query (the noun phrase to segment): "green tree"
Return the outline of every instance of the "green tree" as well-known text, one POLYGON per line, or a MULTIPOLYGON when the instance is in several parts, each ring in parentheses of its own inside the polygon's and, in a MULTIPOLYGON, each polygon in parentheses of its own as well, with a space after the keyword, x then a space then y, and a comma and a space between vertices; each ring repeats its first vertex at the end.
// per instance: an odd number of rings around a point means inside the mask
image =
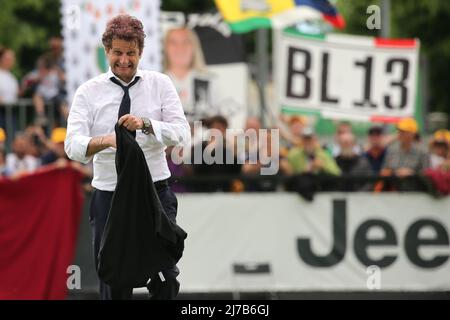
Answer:
POLYGON ((47 49, 48 39, 50 36, 59 35, 61 31, 60 0, 23 0, 19 1, 11 0, 0 0, 0 45, 12 48, 15 52, 17 56, 17 63, 14 72, 19 77, 23 76, 25 72, 33 68, 36 60, 37 56, 47 49))

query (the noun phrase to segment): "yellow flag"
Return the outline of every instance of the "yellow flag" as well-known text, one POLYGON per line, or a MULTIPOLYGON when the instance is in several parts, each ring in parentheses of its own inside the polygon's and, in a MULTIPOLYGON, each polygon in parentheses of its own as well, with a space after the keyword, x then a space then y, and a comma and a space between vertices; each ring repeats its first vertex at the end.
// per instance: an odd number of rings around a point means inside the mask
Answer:
POLYGON ((274 15, 293 8, 296 6, 294 0, 215 0, 217 7, 226 21, 231 24, 254 18, 270 18, 274 15))

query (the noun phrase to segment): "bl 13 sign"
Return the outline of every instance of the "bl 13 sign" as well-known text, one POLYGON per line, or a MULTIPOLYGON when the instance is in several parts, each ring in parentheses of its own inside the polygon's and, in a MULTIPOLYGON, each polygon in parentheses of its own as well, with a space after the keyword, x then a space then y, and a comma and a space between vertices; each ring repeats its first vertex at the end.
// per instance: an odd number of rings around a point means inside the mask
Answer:
POLYGON ((378 47, 366 38, 345 42, 347 36, 343 36, 344 41, 334 42, 308 40, 286 37, 281 42, 279 58, 283 60, 281 70, 278 75, 278 79, 281 84, 280 96, 281 104, 285 106, 359 114, 374 116, 407 116, 412 115, 414 111, 417 79, 417 47, 378 47))

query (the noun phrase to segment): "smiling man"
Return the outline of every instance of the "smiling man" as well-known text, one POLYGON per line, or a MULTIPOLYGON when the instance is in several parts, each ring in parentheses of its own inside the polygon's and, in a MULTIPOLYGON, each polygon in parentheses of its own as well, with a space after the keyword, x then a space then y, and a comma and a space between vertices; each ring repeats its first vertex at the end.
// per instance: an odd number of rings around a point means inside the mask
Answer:
MULTIPOLYGON (((92 184, 94 188, 90 206, 90 220, 93 228, 95 265, 99 266, 97 260, 101 240, 111 204, 112 197, 117 183, 117 177, 115 165, 116 141, 114 126, 117 122, 131 132, 135 137, 144 154, 157 191, 165 212, 171 220, 175 222, 177 211, 177 200, 167 183, 170 173, 165 156, 165 148, 182 143, 188 145, 190 141, 190 127, 186 120, 180 100, 169 77, 157 72, 140 70, 138 66, 144 47, 145 36, 142 23, 137 19, 128 15, 119 15, 110 20, 103 35, 102 40, 110 67, 109 71, 94 78, 81 85, 76 92, 69 114, 65 150, 70 159, 86 163, 93 159, 94 173, 92 184)), ((163 271, 164 282, 158 288, 159 292, 149 292, 154 296, 165 299, 173 299, 178 293, 179 284, 176 279, 179 272, 175 265, 171 268, 163 271)), ((131 299, 133 288, 113 288, 100 281, 100 294, 102 299, 131 299)))

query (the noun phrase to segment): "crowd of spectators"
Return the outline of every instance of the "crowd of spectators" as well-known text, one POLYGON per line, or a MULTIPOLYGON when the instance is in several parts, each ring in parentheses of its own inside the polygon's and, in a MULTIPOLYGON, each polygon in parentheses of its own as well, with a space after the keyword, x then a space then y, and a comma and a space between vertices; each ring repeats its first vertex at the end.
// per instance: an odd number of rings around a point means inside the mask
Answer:
MULTIPOLYGON (((0 46, 0 127, 5 129, 6 125, 5 106, 15 107, 20 99, 31 101, 32 108, 31 123, 49 128, 53 126, 64 126, 68 115, 68 107, 67 96, 65 88, 65 76, 63 58, 63 45, 61 37, 53 37, 49 39, 48 50, 38 57, 34 69, 24 75, 20 82, 12 72, 16 62, 15 52, 12 49, 0 46), (49 119, 54 119, 54 123, 50 123, 49 119)), ((16 132, 15 118, 13 127, 16 132)))
MULTIPOLYGON (((256 140, 245 140, 245 148, 239 152, 235 143, 227 143, 230 138, 225 132, 228 126, 226 119, 221 116, 214 116, 203 122, 206 130, 206 139, 200 142, 194 142, 190 154, 184 157, 190 159, 189 163, 175 165, 171 160, 172 149, 167 152, 171 170, 179 192, 250 191, 274 191, 278 189, 297 191, 310 198, 315 191, 323 190, 330 191, 422 191, 430 186, 423 178, 439 175, 441 186, 445 184, 445 177, 450 176, 450 131, 440 130, 426 141, 420 136, 417 122, 412 118, 401 119, 394 125, 372 124, 364 136, 356 136, 349 122, 338 122, 333 140, 321 140, 305 117, 291 116, 284 123, 286 130, 280 128, 280 139, 273 141, 270 129, 264 137, 258 135, 256 140), (273 149, 279 153, 270 159, 279 163, 279 169, 275 177, 261 174, 262 163, 258 157, 262 155, 269 155, 273 149), (201 163, 193 163, 195 147, 201 143, 200 151, 204 155, 210 148, 212 156, 217 152, 223 155, 217 163, 206 163, 204 158, 201 163), (218 142, 214 136, 209 137, 210 129, 217 129, 226 138, 218 142), (272 149, 273 142, 279 144, 278 148, 272 149)), ((262 127, 258 119, 254 117, 247 118, 244 134, 248 129, 258 133, 262 127)), ((239 134, 231 137, 231 141, 237 141, 239 134)), ((440 188, 444 193, 446 188, 440 188)))

